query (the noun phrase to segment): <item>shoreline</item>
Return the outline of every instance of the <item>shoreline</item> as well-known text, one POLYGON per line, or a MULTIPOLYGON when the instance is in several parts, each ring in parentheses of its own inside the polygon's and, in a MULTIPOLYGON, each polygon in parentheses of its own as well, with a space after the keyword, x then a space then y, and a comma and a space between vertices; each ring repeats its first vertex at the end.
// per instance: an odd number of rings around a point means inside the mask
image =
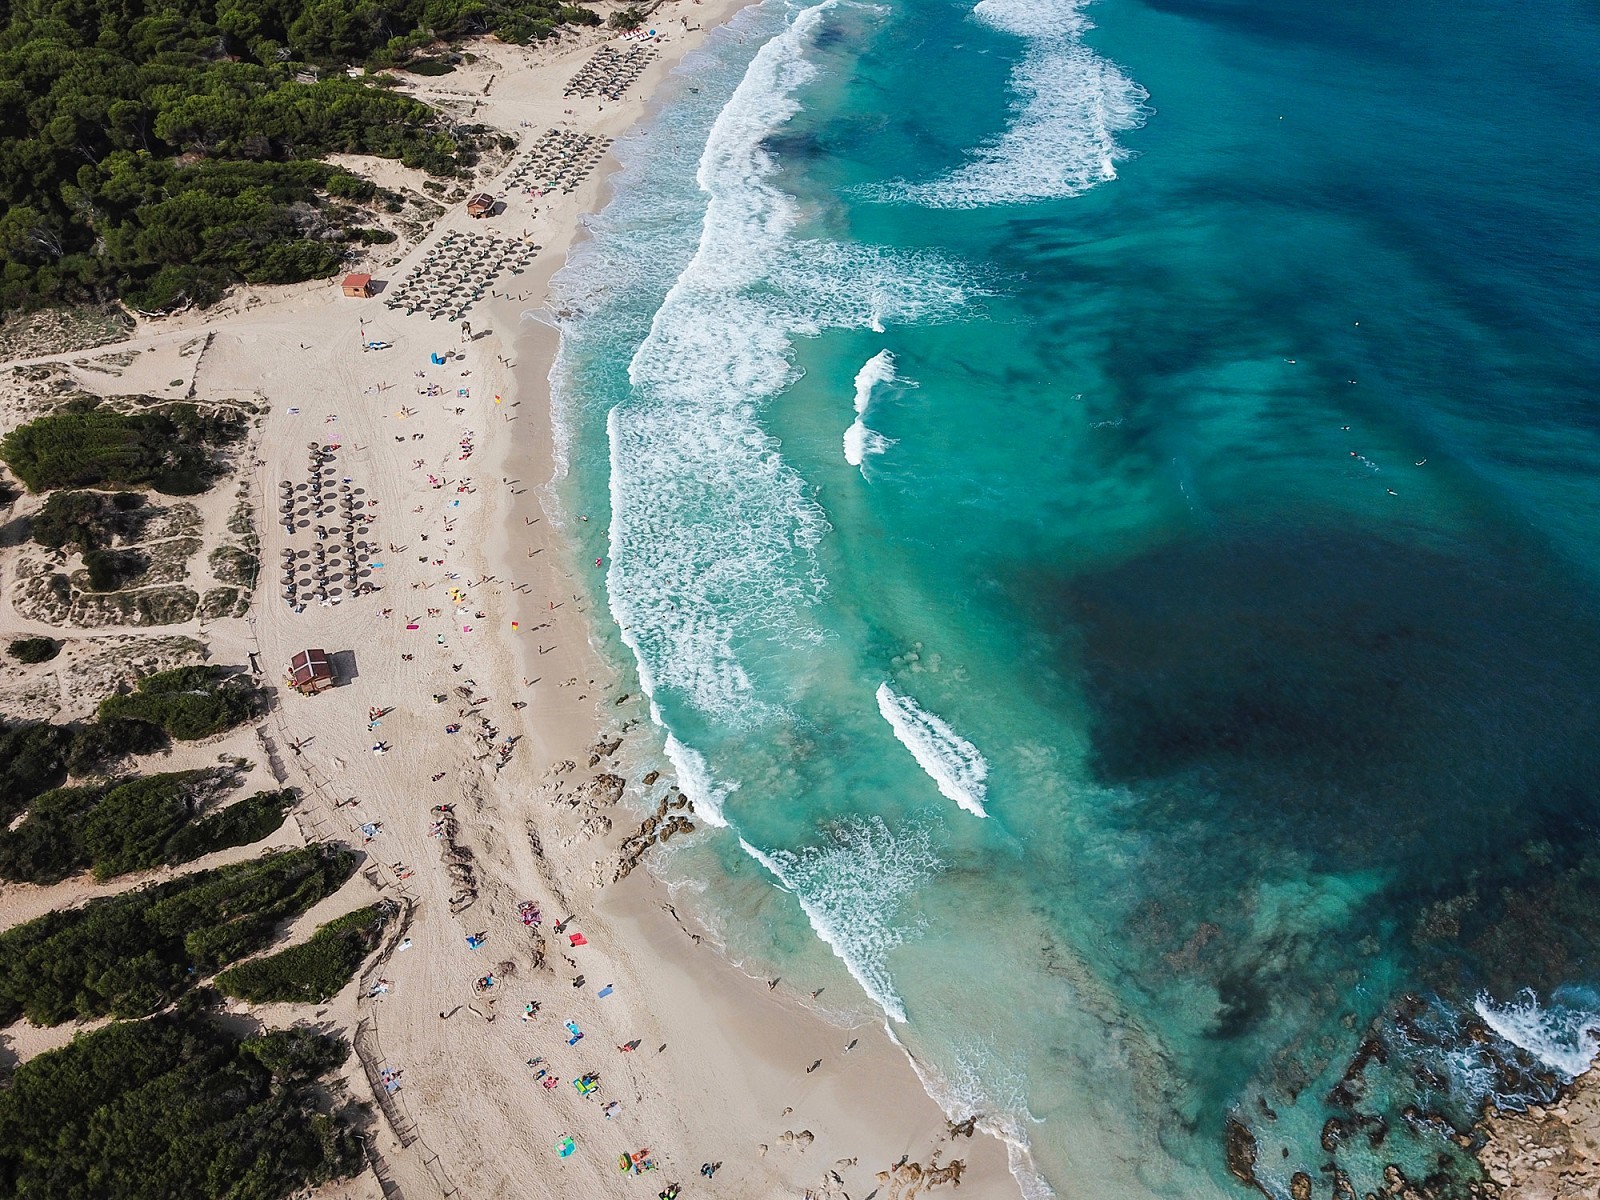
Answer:
MULTIPOLYGON (((606 888, 596 896, 596 909, 620 946, 636 948, 629 964, 657 995, 669 993, 674 1045, 688 1041, 694 1061, 716 1065, 705 1082, 706 1095, 728 1090, 727 1073, 736 1069, 750 1095, 736 1098, 712 1125, 727 1129, 751 1124, 754 1103, 767 1110, 768 1123, 792 1121, 818 1139, 806 1159, 819 1160, 811 1190, 828 1195, 835 1186, 820 1167, 847 1158, 881 1171, 906 1158, 926 1157, 948 1122, 914 1070, 908 1053, 876 1023, 842 1028, 805 1006, 803 997, 772 991, 713 950, 679 921, 666 884, 645 870, 606 888), (807 1079, 804 1066, 855 1040, 849 1071, 807 1079), (803 1081, 808 1099, 798 1105, 782 1102, 803 1081), (794 1050, 781 1058, 770 1049, 777 1042, 794 1050)), ((495 336, 510 348, 514 378, 507 395, 537 418, 530 429, 519 424, 506 438, 497 467, 506 477, 531 476, 536 485, 514 499, 496 538, 499 564, 509 572, 517 567, 516 542, 554 558, 554 568, 570 579, 588 560, 577 540, 582 515, 557 513, 558 470, 550 379, 561 336, 554 326, 525 317, 587 233, 579 215, 560 244, 547 243, 540 270, 527 279, 527 301, 498 299, 489 306, 495 336)), ((581 652, 557 655, 563 678, 594 679, 598 689, 633 670, 607 661, 597 646, 599 623, 612 618, 580 608, 585 602, 603 603, 603 590, 584 583, 564 598, 576 608, 570 621, 584 632, 581 652)), ((947 1154, 968 1161, 963 1194, 1012 1198, 1018 1194, 1000 1139, 982 1136, 950 1147, 947 1154)), ((728 0, 701 18, 699 35, 651 64, 642 85, 643 109, 611 136, 619 136, 653 117, 660 107, 659 87, 710 31, 726 23, 746 6, 745 0, 728 0)), ((767 1179, 741 1179, 729 1149, 723 1170, 732 1188, 697 1183, 708 1195, 746 1195, 762 1187, 805 1190, 800 1154, 789 1171, 775 1171, 767 1179)), ((597 212, 607 203, 619 163, 609 149, 584 189, 592 198, 580 213, 597 212)), ((747 1133, 758 1161, 776 1165, 783 1132, 774 1125, 769 1136, 752 1126, 747 1133)), ((529 678, 549 675, 550 661, 524 643, 521 657, 529 678)), ((616 725, 596 701, 590 743, 616 725)), ((543 756, 560 758, 558 740, 554 738, 543 756)))
MULTIPOLYGON (((407 923, 328 1005, 227 1005, 231 1018, 277 1026, 303 1020, 353 1036, 357 1051, 342 1069, 351 1094, 377 1104, 369 1148, 373 1172, 318 1190, 324 1196, 637 1196, 679 1181, 686 1197, 898 1195, 912 1178, 876 1179, 901 1163, 965 1163, 963 1195, 1010 1200, 1018 1194, 998 1139, 957 1135, 879 1020, 846 1021, 807 1002, 805 991, 755 980, 680 919, 669 887, 646 869, 612 883, 621 841, 671 782, 669 770, 647 790, 616 761, 659 757, 659 737, 642 721, 630 665, 608 663, 601 646, 603 592, 577 577, 588 559, 577 520, 559 521, 550 374, 559 341, 557 329, 526 318, 608 197, 618 162, 607 148, 575 187, 536 198, 502 193, 507 210, 480 224, 453 206, 390 256, 360 267, 395 290, 411 269, 433 274, 441 238, 485 235, 505 246, 543 243, 521 272, 469 312, 472 330, 340 295, 336 278, 277 289, 241 288, 212 309, 139 324, 128 340, 94 350, 38 355, 87 392, 203 400, 253 395, 266 405, 247 466, 204 501, 225 515, 234 483, 253 506, 262 566, 248 616, 152 627, 140 636, 194 635, 216 662, 242 667, 254 655, 273 684, 292 653, 316 645, 345 661, 342 685, 312 697, 282 690, 268 720, 176 754, 199 763, 227 748, 301 793, 294 820, 264 842, 227 853, 241 859, 270 845, 342 840, 366 854, 357 877, 289 928, 288 941, 379 895, 401 903, 407 923), (306 504, 307 446, 335 447, 327 475, 352 489, 370 526, 369 596, 346 589, 331 603, 285 604, 274 578, 281 554, 309 557, 316 509, 289 532, 273 514, 284 484, 306 504), (643 1183, 617 1172, 617 1154, 647 1149, 658 1170, 643 1183), (602 1089, 590 1100, 567 1085, 580 1072, 599 1071, 602 1089), (541 1085, 528 1059, 544 1060, 560 1086, 541 1085), (374 1082, 381 1067, 404 1080, 392 1095, 374 1082), (543 910, 537 926, 517 919, 526 901, 543 910), (577 1146, 570 1158, 553 1148, 567 1134, 577 1146), (454 806, 443 833, 434 805, 454 806)), ((513 134, 520 145, 472 185, 494 191, 528 143, 551 127, 613 139, 657 113, 662 81, 745 1, 668 0, 651 17, 667 38, 620 102, 563 99, 562 84, 611 38, 580 35, 552 49, 478 45, 479 61, 439 80, 407 80, 407 89, 513 134)), ((44 889, 4 889, 3 924, 83 898, 83 879, 44 889)), ((12 1030, 7 1043, 29 1058, 82 1027, 12 1030)), ((348 164, 400 188, 416 181, 397 164, 360 158, 348 164)), ((116 626, 60 630, 83 643, 116 626)), ((130 877, 96 893, 132 888, 147 877, 130 877)))

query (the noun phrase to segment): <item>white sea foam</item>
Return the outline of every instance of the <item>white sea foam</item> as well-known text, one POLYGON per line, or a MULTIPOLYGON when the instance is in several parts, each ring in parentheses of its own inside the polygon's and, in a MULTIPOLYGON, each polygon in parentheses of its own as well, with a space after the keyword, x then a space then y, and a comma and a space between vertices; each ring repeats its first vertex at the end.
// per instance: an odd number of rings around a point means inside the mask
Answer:
POLYGON ((881 819, 873 817, 839 821, 829 830, 830 844, 806 847, 797 853, 786 851, 763 852, 740 838, 741 847, 767 869, 796 898, 815 933, 826 942, 866 993, 893 1021, 904 1023, 907 1017, 903 1002, 895 989, 887 961, 888 953, 920 930, 915 918, 902 912, 903 901, 915 887, 942 869, 925 831, 913 828, 893 835, 881 819))
POLYGON ((854 379, 854 410, 858 416, 865 415, 870 404, 874 390, 878 385, 895 381, 897 377, 894 355, 886 349, 878 352, 861 367, 854 379))
POLYGON ((856 375, 854 381, 854 409, 856 417, 843 436, 844 456, 849 465, 861 467, 866 456, 882 454, 893 444, 893 440, 865 426, 864 419, 875 389, 878 385, 895 381, 896 375, 893 355, 886 349, 880 351, 866 362, 856 375))
MULTIPOLYGON (((1026 1067, 1014 1060, 1005 1062, 991 1048, 966 1045, 955 1047, 952 1075, 943 1074, 926 1062, 907 1052, 907 1058, 927 1093, 954 1123, 978 1115, 977 1129, 1000 1140, 1006 1145, 1009 1171, 1017 1183, 1023 1200, 1054 1200, 1056 1194, 1034 1164, 1025 1125, 1041 1123, 1028 1109, 1026 1067)), ((892 1041, 904 1048, 891 1029, 887 1030, 892 1041)))
POLYGON ((696 179, 707 200, 697 251, 670 288, 628 368, 632 395, 609 414, 611 503, 609 598, 624 639, 638 659, 647 692, 670 688, 729 725, 747 728, 769 717, 739 657, 740 645, 759 642, 800 646, 822 637, 806 612, 827 586, 814 551, 829 525, 806 485, 759 423, 759 406, 792 382, 791 340, 831 328, 864 327, 880 316, 912 322, 936 317, 963 303, 967 294, 952 272, 930 259, 859 246, 793 239, 797 205, 769 181, 776 168, 764 142, 799 110, 795 92, 816 74, 804 52, 835 0, 798 11, 786 29, 763 45, 709 131, 696 179))
POLYGON ((880 199, 909 201, 934 208, 966 208, 1071 197, 1116 177, 1116 164, 1129 156, 1116 135, 1142 125, 1148 93, 1110 62, 1083 45, 1082 36, 1093 26, 1084 14, 1085 0, 982 0, 973 11, 974 17, 994 28, 1027 40, 1027 48, 1011 73, 1012 119, 1000 134, 970 152, 966 163, 937 179, 919 183, 897 181, 876 189, 880 199))
POLYGON ((881 455, 893 445, 893 440, 865 426, 862 419, 858 417, 846 430, 843 436, 843 452, 846 463, 864 470, 863 464, 866 457, 881 455))
POLYGON ((1517 999, 1501 1004, 1485 994, 1476 999, 1474 1007, 1480 1018, 1502 1039, 1522 1049, 1546 1066, 1571 1080, 1589 1070, 1600 1053, 1600 1014, 1555 1004, 1542 1007, 1532 989, 1522 991, 1517 999))
MULTIPOLYGON (((724 814, 724 804, 727 796, 737 789, 737 783, 719 782, 714 779, 703 756, 697 751, 683 743, 670 731, 665 734, 664 751, 672 765, 679 785, 692 802, 695 815, 701 818, 706 825, 725 829, 729 824, 724 814)), ((652 717, 658 725, 662 724, 657 707, 651 703, 652 717)))
POLYGON ((976 746, 962 737, 939 717, 922 709, 914 700, 898 693, 886 682, 877 689, 876 697, 880 712, 892 727, 897 738, 908 749, 942 794, 968 812, 980 818, 988 817, 984 804, 987 788, 988 763, 976 746))

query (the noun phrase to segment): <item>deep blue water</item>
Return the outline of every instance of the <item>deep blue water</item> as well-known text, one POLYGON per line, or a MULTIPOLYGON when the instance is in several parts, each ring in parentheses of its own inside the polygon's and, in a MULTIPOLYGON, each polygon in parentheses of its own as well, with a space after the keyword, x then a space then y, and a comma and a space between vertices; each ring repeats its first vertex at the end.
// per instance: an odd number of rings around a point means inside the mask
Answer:
POLYGON ((623 147, 619 190, 561 281, 570 305, 557 381, 565 411, 568 497, 607 568, 617 659, 638 666, 677 776, 715 827, 669 861, 735 954, 793 973, 835 971, 828 993, 884 1012, 947 1105, 1010 1139, 1024 1186, 1098 1197, 1242 1195, 1228 1160, 1280 1196, 1303 1171, 1320 1195, 1377 1187, 1389 1162, 1441 1195, 1460 1194, 1475 1168, 1452 1140, 1486 1103, 1546 1094, 1593 1056, 1600 1003, 1599 737, 1597 333, 1600 15, 1572 4, 1421 6, 986 0, 978 7, 917 1, 749 9, 687 67, 662 112, 623 147))

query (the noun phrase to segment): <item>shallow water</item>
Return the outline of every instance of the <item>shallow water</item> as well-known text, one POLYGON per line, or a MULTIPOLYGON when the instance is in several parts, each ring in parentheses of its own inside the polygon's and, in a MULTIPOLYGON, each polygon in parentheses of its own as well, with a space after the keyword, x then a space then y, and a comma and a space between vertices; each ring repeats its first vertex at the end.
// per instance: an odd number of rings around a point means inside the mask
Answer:
POLYGON ((672 863, 723 914, 731 951, 785 969, 829 946, 930 1071, 929 1087, 1011 1139, 1024 1186, 1104 1198, 1235 1193, 1223 1150, 1230 1118, 1255 1138, 1255 1175, 1283 1196, 1295 1171, 1372 1188, 1390 1161, 1450 1195, 1472 1171, 1445 1134, 1485 1100, 1541 1096, 1593 1053, 1600 872, 1593 819, 1598 727, 1596 291, 1594 15, 1570 4, 1430 10, 1203 3, 855 4, 749 9, 693 59, 646 130, 622 145, 618 192, 558 282, 571 308, 556 378, 572 508, 605 574, 619 660, 636 662, 678 777, 716 831, 672 863))

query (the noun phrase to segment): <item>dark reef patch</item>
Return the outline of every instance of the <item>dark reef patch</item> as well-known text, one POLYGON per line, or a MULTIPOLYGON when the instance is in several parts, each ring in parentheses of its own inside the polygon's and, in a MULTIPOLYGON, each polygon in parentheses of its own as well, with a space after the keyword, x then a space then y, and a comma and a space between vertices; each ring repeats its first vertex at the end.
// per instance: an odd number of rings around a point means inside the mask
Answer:
POLYGON ((1531 838, 1559 842, 1590 835, 1591 800, 1600 770, 1600 622, 1576 601, 1571 579, 1542 581, 1533 565, 1336 530, 1262 527, 1178 542, 1050 588, 1049 604, 1068 626, 1091 712, 1092 766, 1102 783, 1131 788, 1159 807, 1172 802, 1173 784, 1194 819, 1246 835, 1259 853, 1300 852, 1327 869, 1422 867, 1440 859, 1487 856, 1531 838))

